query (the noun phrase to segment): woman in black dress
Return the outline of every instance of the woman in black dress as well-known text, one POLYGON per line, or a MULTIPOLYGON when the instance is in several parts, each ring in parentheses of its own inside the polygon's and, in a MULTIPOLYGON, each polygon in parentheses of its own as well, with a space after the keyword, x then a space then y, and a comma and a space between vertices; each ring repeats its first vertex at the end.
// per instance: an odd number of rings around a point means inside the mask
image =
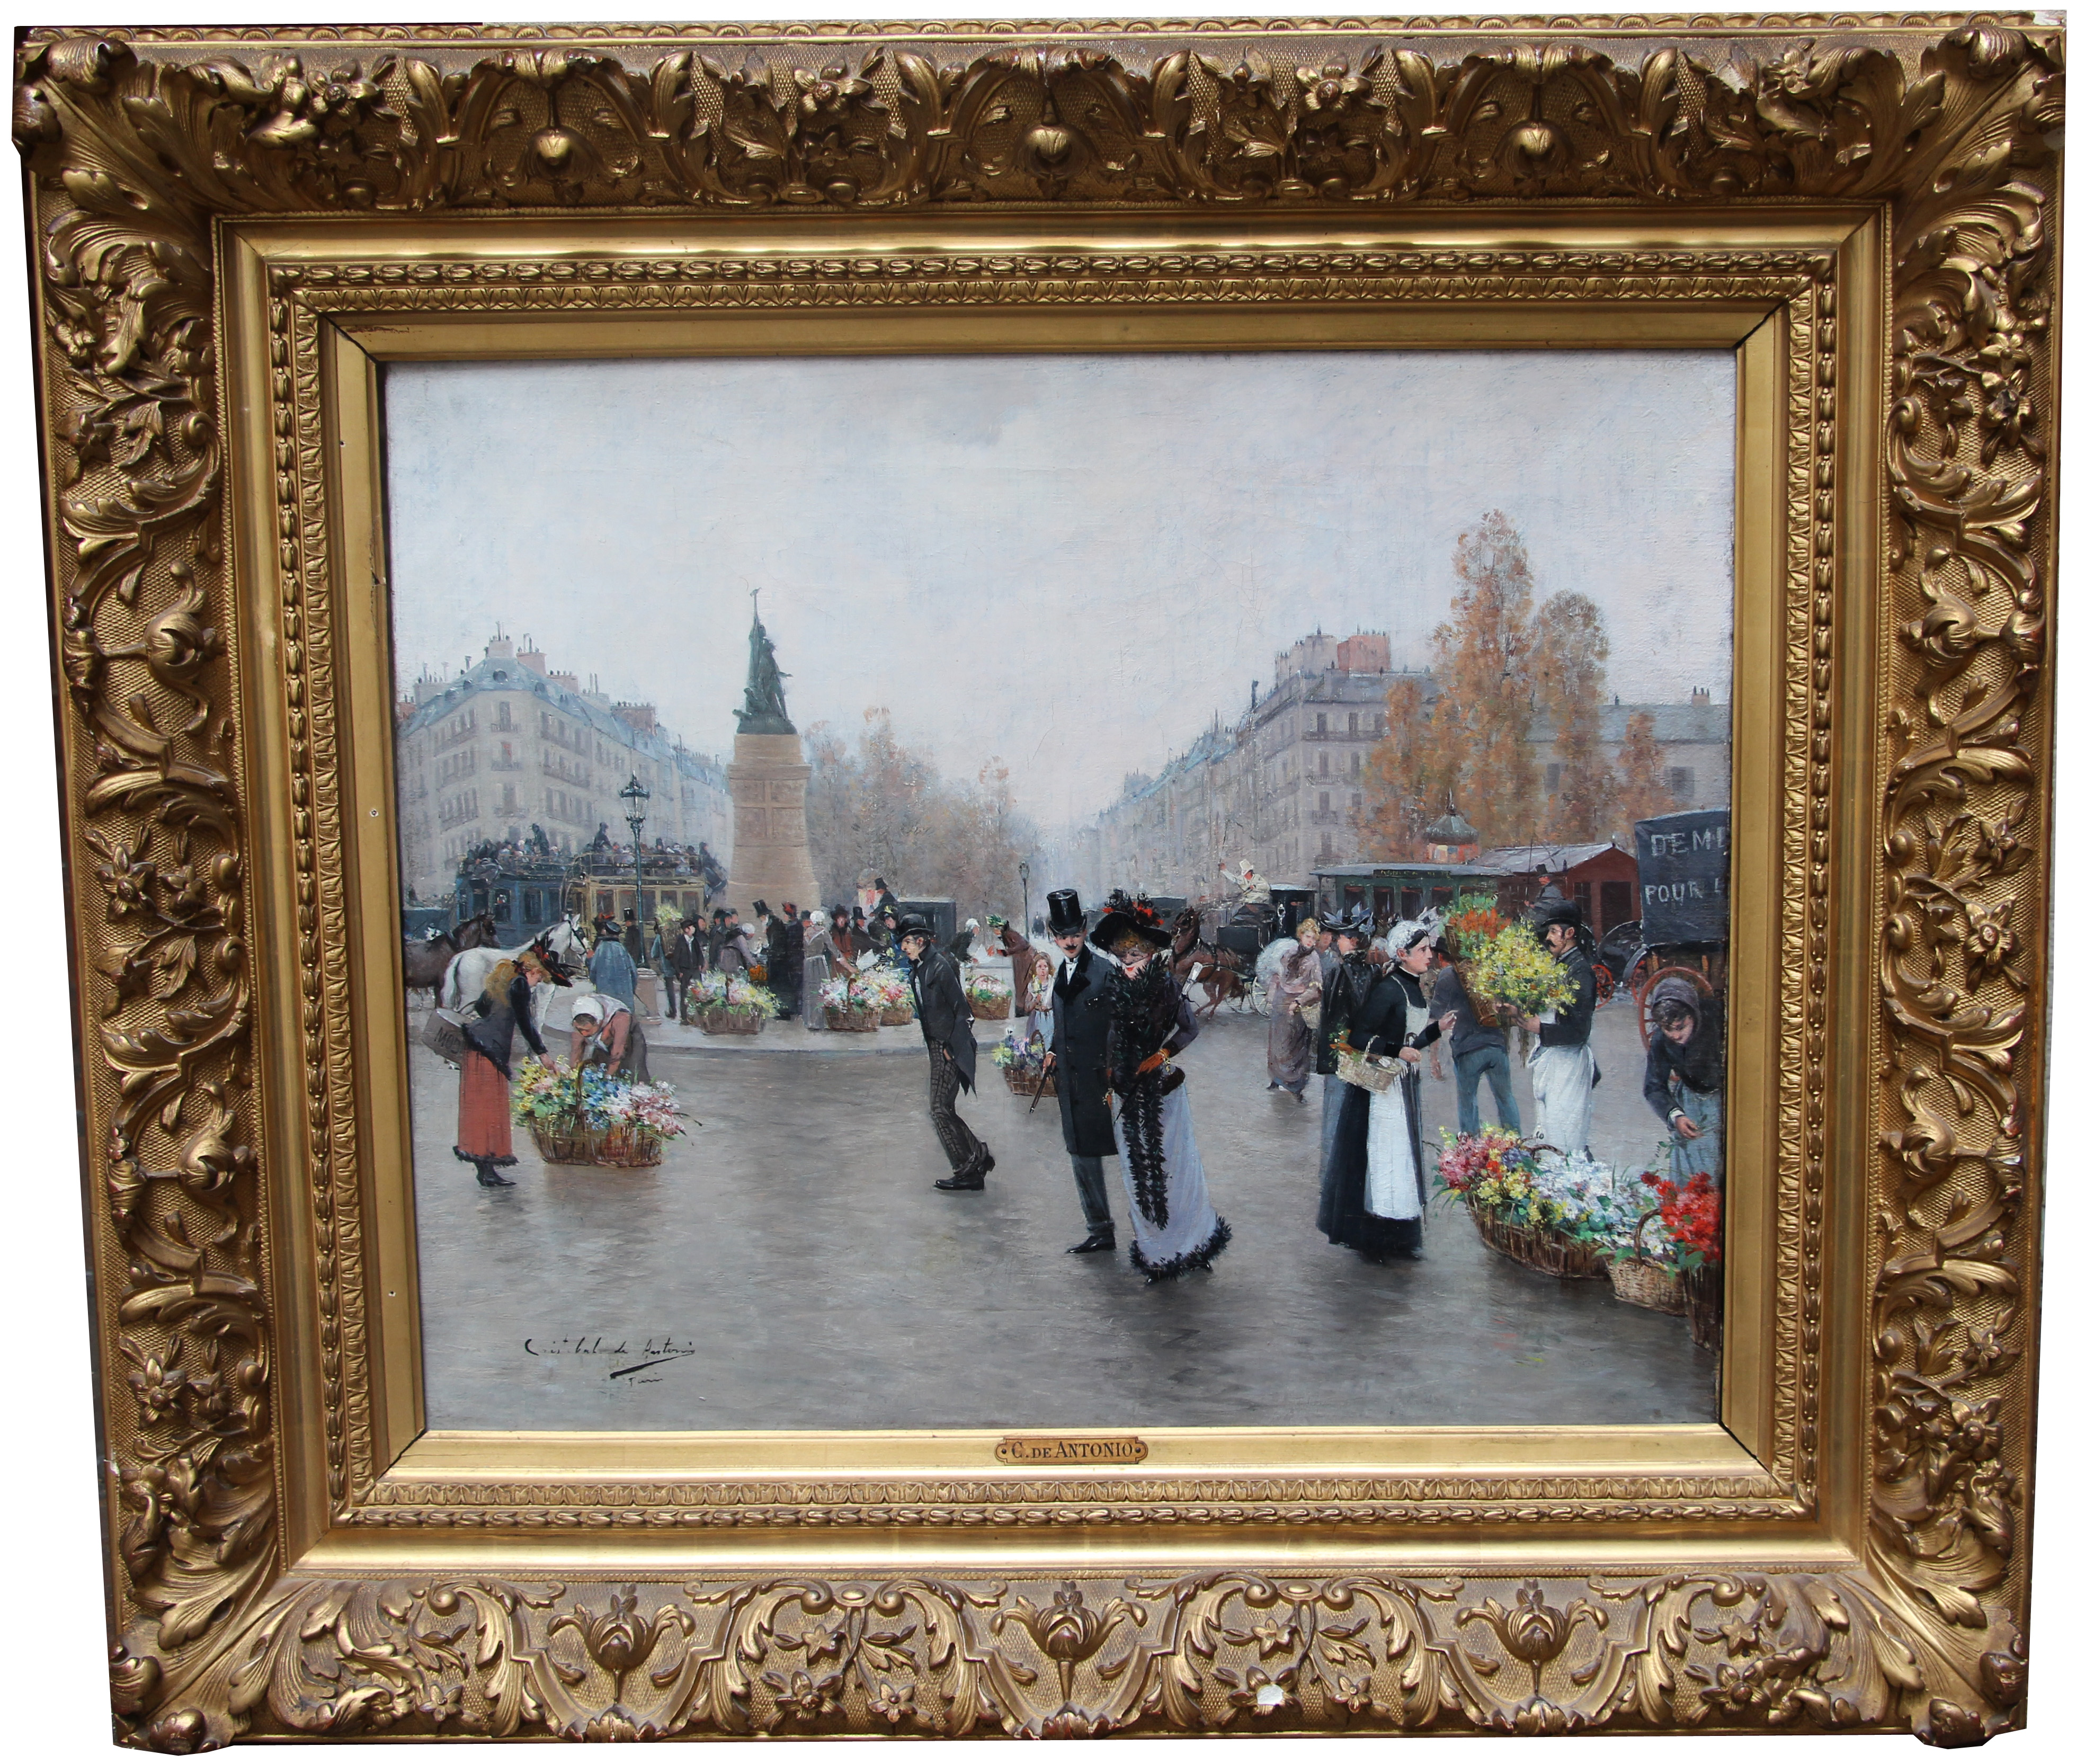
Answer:
POLYGON ((1431 964, 1437 917, 1432 914, 1395 925, 1382 943, 1391 960, 1360 989, 1345 1021, 1347 1051, 1395 1071, 1388 1089, 1376 1090, 1360 1083, 1349 1084, 1337 1124, 1317 1226, 1335 1245, 1352 1248, 1366 1260, 1382 1263, 1393 1256, 1420 1258, 1424 1192, 1418 1103, 1420 1051, 1454 1028, 1454 1012, 1429 1024, 1420 978, 1431 964))

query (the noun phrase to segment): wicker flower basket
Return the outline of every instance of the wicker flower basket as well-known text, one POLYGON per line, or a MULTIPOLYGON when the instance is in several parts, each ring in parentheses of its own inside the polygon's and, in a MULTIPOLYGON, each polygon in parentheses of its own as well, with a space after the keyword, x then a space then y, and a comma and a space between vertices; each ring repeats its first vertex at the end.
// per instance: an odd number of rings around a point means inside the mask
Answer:
POLYGON ((909 1003, 882 1007, 881 1013, 881 1022, 884 1027, 899 1027, 909 1025, 915 1021, 914 1011, 909 1003))
POLYGON ((1601 1277, 1606 1269, 1606 1258, 1598 1249, 1549 1229, 1538 1230, 1501 1219, 1489 1210, 1473 1205, 1469 1209, 1479 1235, 1487 1247, 1530 1269, 1565 1278, 1589 1279, 1601 1277))
POLYGON ((1720 1264, 1713 1264, 1683 1272, 1679 1277, 1685 1299, 1684 1307, 1694 1342, 1698 1345, 1719 1354, 1722 1342, 1723 1305, 1723 1271, 1720 1264))
POLYGON ((825 1010, 825 1024, 828 1030, 843 1032, 860 1033, 873 1033, 881 1027, 881 1018, 880 1011, 871 1008, 844 1012, 829 1006, 825 1010))
POLYGON ((749 1035, 759 1034, 765 1021, 758 1012, 711 1006, 698 1013, 699 1024, 705 1035, 749 1035))
POLYGON ((1688 1308, 1680 1273, 1644 1256, 1642 1239, 1645 1225, 1658 1214, 1654 1209, 1641 1216, 1634 1234, 1635 1255, 1611 1261, 1607 1270, 1617 1299, 1627 1303, 1672 1316, 1686 1315, 1688 1308))
POLYGON ((1004 1021, 1011 1016, 1011 997, 982 998, 972 997, 970 1001, 974 1018, 979 1020, 991 1021, 1004 1021))
POLYGON ((1042 1074, 1031 1069, 1024 1071, 1007 1066, 1001 1070, 1008 1087, 1014 1095, 1026 1097, 1042 1096, 1054 1098, 1058 1093, 1054 1073, 1042 1074))
POLYGON ((571 1127, 548 1128, 531 1123, 529 1129, 545 1163, 554 1165, 580 1165, 631 1169, 654 1167, 662 1162, 664 1141, 656 1135, 638 1132, 628 1127, 601 1128, 571 1127))

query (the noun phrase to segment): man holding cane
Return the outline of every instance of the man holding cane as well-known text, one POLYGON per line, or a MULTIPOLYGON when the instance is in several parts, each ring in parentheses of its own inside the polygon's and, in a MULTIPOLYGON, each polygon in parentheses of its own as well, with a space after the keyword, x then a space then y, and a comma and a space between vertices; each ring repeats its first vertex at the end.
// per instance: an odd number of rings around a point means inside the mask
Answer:
POLYGON ((1106 1071, 1111 990, 1117 970, 1111 960, 1087 942, 1085 918, 1076 890, 1053 891, 1047 897, 1050 933, 1064 956, 1050 991, 1051 1037, 1043 1072, 1055 1071, 1060 1122, 1085 1218, 1087 1237, 1067 1252, 1079 1255, 1115 1251, 1116 1245, 1102 1159, 1118 1154, 1115 1125, 1109 1107, 1106 1071))

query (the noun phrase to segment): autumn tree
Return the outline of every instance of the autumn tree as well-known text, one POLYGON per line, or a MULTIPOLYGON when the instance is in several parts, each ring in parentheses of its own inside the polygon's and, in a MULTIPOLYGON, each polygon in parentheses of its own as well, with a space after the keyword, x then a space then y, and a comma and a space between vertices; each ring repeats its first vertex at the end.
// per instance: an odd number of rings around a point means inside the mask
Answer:
POLYGON ((1535 707, 1552 723, 1558 773, 1557 786, 1548 793, 1541 822, 1544 838, 1566 842, 1587 842, 1601 836, 1608 822, 1616 792, 1615 776, 1600 742, 1599 708, 1607 691, 1605 666, 1611 650, 1599 609, 1584 594, 1567 590, 1544 600, 1533 618, 1530 672, 1535 707))
POLYGON ((1634 822, 1675 811, 1676 805, 1667 784, 1666 754, 1662 745, 1656 739, 1653 715, 1648 711, 1637 711, 1629 718, 1619 754, 1618 780, 1614 804, 1619 840, 1626 845, 1633 842, 1634 822))
POLYGON ((1385 696, 1385 731, 1369 753, 1363 770, 1364 801, 1354 822, 1364 851, 1379 859, 1412 858, 1424 855, 1425 828, 1445 810, 1459 784, 1463 741, 1459 720, 1445 693, 1428 712, 1420 679, 1408 677, 1393 682, 1385 696))
POLYGON ((995 757, 967 784, 945 780, 929 757, 900 742, 887 708, 866 710, 861 730, 852 745, 824 723, 807 731, 806 825, 813 867, 825 901, 850 900, 863 874, 883 876, 907 896, 949 895, 965 916, 1019 908, 1018 864, 1036 851, 1038 832, 1014 801, 1009 770, 995 757))
POLYGON ((1448 618, 1433 635, 1436 674, 1459 746, 1456 788, 1459 806, 1488 846, 1523 842, 1534 832, 1540 810, 1531 742, 1535 708, 1531 657, 1534 644, 1533 578, 1522 538, 1502 512, 1494 509, 1458 539, 1453 566, 1458 583, 1448 618))

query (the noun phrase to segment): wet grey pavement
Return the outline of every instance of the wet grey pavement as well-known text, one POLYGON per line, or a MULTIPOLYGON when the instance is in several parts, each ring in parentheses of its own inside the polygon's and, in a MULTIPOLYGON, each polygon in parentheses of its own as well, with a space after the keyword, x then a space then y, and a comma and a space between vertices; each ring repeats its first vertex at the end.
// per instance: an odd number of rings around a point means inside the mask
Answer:
MULTIPOLYGON (((545 1167, 518 1130, 514 1189, 487 1193, 452 1155, 456 1075, 416 1041, 412 1055, 428 1424, 443 1429, 781 1429, 1629 1423, 1713 1420, 1713 1367, 1679 1320, 1620 1304, 1604 1282, 1566 1282, 1525 1270, 1484 1248, 1459 1208, 1429 1210, 1425 1260, 1378 1268, 1326 1243, 1314 1229, 1319 1108, 1266 1091, 1264 1022, 1225 1013, 1183 1058, 1212 1193, 1235 1237, 1212 1270, 1147 1287, 1122 1253, 1074 1258, 1064 1250, 1084 1234, 1052 1101, 1030 1112, 989 1065, 962 1110, 999 1159, 983 1193, 942 1194, 930 1185, 946 1171, 926 1120, 924 1055, 915 1028, 878 1031, 876 1058, 792 1052, 783 1037, 654 1047, 652 1066, 701 1120, 648 1172, 545 1167)), ((1661 1137, 1639 1094, 1642 1057, 1625 997, 1599 1017, 1595 1151, 1642 1161, 1661 1137)), ((1454 1119, 1452 1083, 1426 1081, 1426 1134, 1454 1119)), ((1108 1163, 1123 1242, 1128 1239, 1116 1160, 1108 1163)), ((1514 1070, 1525 1121, 1534 1121, 1525 1069, 1514 1070)))

